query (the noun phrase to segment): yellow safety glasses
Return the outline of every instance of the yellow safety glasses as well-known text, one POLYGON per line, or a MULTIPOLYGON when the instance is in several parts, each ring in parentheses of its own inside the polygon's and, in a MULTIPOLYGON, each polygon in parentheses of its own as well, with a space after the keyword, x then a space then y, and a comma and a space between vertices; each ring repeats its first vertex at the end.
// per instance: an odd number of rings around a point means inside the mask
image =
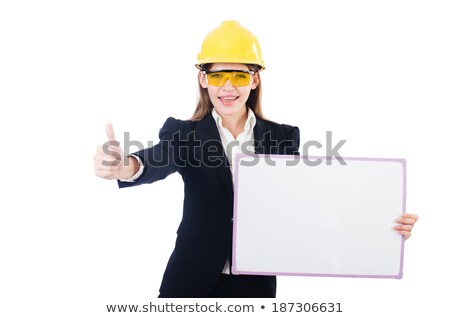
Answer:
POLYGON ((202 72, 207 76, 207 81, 209 85, 221 87, 220 86, 224 86, 228 79, 232 85, 236 87, 245 86, 250 84, 251 75, 255 74, 255 71, 237 70, 225 70, 207 71, 203 70, 202 72))

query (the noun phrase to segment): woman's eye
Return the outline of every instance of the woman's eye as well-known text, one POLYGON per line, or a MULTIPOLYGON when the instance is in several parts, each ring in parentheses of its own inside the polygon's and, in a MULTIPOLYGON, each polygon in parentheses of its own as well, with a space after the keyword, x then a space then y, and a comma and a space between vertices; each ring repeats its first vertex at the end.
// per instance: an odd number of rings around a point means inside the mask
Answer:
POLYGON ((219 79, 223 77, 223 75, 221 74, 211 74, 211 76, 212 78, 219 79))
POLYGON ((247 75, 245 74, 240 73, 241 74, 237 73, 239 74, 236 74, 236 78, 238 78, 242 79, 247 78, 247 75))

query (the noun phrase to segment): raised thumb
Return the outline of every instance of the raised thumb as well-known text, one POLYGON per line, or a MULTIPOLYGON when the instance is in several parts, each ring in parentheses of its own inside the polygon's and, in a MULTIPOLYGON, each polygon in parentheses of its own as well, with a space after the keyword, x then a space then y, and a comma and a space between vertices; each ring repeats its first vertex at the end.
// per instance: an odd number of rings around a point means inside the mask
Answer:
POLYGON ((109 141, 116 141, 116 139, 114 133, 113 127, 111 123, 107 123, 105 129, 106 127, 106 134, 108 138, 109 141))

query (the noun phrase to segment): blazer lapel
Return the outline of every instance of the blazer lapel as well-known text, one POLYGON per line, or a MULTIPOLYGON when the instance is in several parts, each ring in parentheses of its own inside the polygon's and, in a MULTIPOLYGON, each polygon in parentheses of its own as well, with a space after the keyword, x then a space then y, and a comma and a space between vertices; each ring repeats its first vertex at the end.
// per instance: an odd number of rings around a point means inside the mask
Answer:
POLYGON ((218 131, 217 126, 211 113, 208 113, 203 119, 198 122, 196 128, 196 132, 201 142, 201 157, 203 161, 206 158, 216 158, 215 169, 218 173, 225 186, 228 195, 233 196, 233 188, 232 177, 229 164, 224 151, 220 136, 218 131), (212 152, 208 151, 209 146, 217 146, 217 152, 212 152))
POLYGON ((270 154, 272 149, 271 148, 272 143, 271 141, 272 137, 270 133, 270 128, 268 124, 262 120, 256 119, 256 123, 254 129, 255 154, 270 154))
MULTIPOLYGON (((225 154, 218 130, 217 126, 211 113, 208 113, 205 117, 197 123, 196 132, 201 142, 201 157, 203 161, 209 156, 214 156, 220 164, 215 168, 224 184, 226 190, 229 195, 233 196, 233 186, 232 177, 229 164, 225 154), (208 147, 205 147, 205 142, 207 146, 211 141, 215 145, 217 145, 218 151, 213 153, 208 152, 208 147)), ((266 122, 256 119, 256 123, 253 132, 254 132, 255 154, 267 154, 271 153, 271 148, 272 144, 271 141, 270 128, 266 122)))

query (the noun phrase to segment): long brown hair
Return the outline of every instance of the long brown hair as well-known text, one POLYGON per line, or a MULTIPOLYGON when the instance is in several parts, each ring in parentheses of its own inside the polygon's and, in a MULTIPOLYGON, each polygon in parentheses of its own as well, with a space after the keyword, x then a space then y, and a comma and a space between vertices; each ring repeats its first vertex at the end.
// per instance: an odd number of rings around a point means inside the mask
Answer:
MULTIPOLYGON (((213 108, 213 105, 211 101, 208 93, 207 88, 203 88, 200 84, 198 84, 199 90, 199 97, 198 101, 197 106, 191 120, 196 121, 202 120, 213 108)), ((251 108, 255 115, 259 119, 265 119, 262 113, 261 105, 262 91, 261 80, 261 76, 259 79, 259 83, 255 89, 251 90, 248 100, 246 102, 246 106, 251 108)), ((256 65, 247 65, 251 71, 259 72, 260 67, 256 65)), ((212 66, 212 64, 206 64, 202 66, 202 70, 209 70, 212 66)))

